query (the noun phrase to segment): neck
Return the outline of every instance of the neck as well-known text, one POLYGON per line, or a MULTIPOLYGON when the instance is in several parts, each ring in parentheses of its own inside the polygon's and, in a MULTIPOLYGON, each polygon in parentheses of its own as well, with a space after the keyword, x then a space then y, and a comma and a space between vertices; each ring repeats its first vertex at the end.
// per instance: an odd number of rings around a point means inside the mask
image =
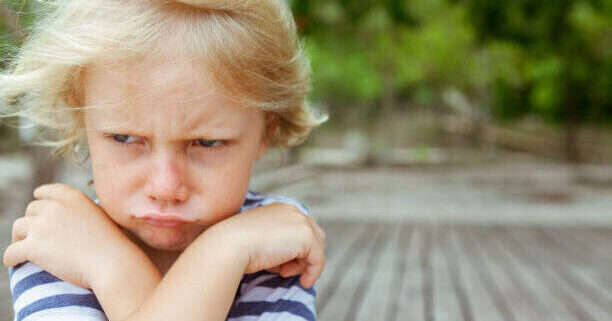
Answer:
POLYGON ((151 248, 147 246, 147 250, 143 248, 143 250, 149 257, 157 267, 161 274, 165 275, 167 271, 171 268, 174 263, 178 258, 181 255, 182 251, 165 251, 151 248))
POLYGON ((182 250, 174 251, 161 250, 153 248, 141 241, 138 237, 134 236, 131 232, 127 230, 122 228, 124 232, 132 242, 138 246, 151 260, 156 266, 162 275, 165 275, 167 271, 171 268, 173 264, 183 252, 182 250))

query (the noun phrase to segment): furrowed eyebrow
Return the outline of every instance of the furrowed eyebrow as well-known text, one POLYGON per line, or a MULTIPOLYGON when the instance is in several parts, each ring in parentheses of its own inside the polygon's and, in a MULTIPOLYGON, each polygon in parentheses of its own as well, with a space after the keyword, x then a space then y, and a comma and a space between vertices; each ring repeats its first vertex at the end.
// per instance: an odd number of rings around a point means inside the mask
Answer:
POLYGON ((224 130, 220 129, 222 130, 214 130, 192 131, 185 134, 186 137, 202 138, 207 137, 236 137, 241 136, 242 132, 241 130, 234 130, 236 129, 228 130, 224 130))
MULTIPOLYGON (((202 127, 189 130, 184 130, 178 131, 181 133, 182 139, 197 139, 208 138, 212 139, 235 138, 243 136, 245 130, 244 127, 238 126, 234 127, 214 127, 208 128, 202 127)), ((145 132, 130 126, 126 121, 119 121, 115 122, 111 122, 101 125, 94 125, 94 128, 88 128, 87 131, 96 131, 106 133, 123 134, 127 134, 146 138, 150 137, 152 133, 148 131, 145 132)))
MULTIPOLYGON (((185 135, 177 138, 171 137, 171 141, 189 141, 201 139, 208 140, 232 140, 237 139, 241 137, 240 133, 228 132, 210 132, 208 133, 204 133, 197 135, 185 135)), ((145 139, 152 137, 147 133, 143 133, 131 130, 111 129, 113 130, 98 130, 99 133, 103 135, 113 134, 117 134, 133 136, 145 139)))

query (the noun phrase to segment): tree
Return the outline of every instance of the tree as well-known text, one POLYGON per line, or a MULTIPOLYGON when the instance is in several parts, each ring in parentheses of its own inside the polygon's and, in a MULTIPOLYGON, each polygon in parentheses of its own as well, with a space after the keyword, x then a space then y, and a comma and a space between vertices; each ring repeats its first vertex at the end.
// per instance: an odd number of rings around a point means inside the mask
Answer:
POLYGON ((513 86, 504 81, 496 82, 497 105, 500 116, 517 116, 528 113, 538 114, 552 121, 563 123, 565 128, 565 154, 568 161, 577 162, 581 159, 577 138, 580 124, 585 122, 606 123, 612 119, 612 98, 609 88, 612 88, 612 70, 610 38, 610 20, 612 16, 612 4, 608 1, 591 0, 542 2, 524 0, 510 1, 465 0, 460 2, 466 5, 479 36, 480 43, 485 44, 503 41, 521 49, 523 58, 521 76, 523 83, 519 86, 513 86), (511 115, 504 106, 524 106, 515 109, 511 115))

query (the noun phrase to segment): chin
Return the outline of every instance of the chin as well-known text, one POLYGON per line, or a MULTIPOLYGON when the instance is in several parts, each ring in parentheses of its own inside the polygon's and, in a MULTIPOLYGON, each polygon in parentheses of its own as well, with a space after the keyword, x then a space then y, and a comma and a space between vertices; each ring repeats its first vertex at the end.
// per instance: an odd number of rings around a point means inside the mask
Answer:
POLYGON ((195 239, 187 231, 182 233, 156 233, 152 234, 146 233, 146 235, 140 235, 139 239, 151 248, 159 250, 172 251, 181 251, 187 248, 195 239))

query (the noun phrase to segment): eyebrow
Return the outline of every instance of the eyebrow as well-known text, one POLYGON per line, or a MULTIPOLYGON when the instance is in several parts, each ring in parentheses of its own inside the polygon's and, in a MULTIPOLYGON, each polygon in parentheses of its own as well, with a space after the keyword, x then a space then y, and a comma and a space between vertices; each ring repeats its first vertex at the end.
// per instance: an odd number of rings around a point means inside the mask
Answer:
POLYGON ((244 132, 241 127, 241 129, 218 128, 214 128, 210 130, 204 130, 198 129, 186 132, 184 136, 198 138, 210 136, 225 137, 239 137, 244 132))
MULTIPOLYGON (((183 122, 179 125, 182 127, 177 136, 186 137, 191 139, 211 137, 221 137, 234 138, 243 136, 250 120, 243 120, 236 119, 232 116, 219 118, 215 116, 199 120, 195 119, 189 119, 183 122)), ((119 115, 115 114, 105 119, 101 119, 93 126, 96 130, 109 133, 117 133, 128 134, 143 137, 149 137, 151 132, 146 124, 140 123, 137 118, 130 116, 121 119, 119 115)))
MULTIPOLYGON (((182 139, 215 138, 237 138, 242 136, 243 130, 239 130, 226 128, 214 128, 210 129, 196 129, 191 131, 187 131, 181 134, 182 139)), ((136 129, 119 126, 114 126, 109 128, 95 128, 95 130, 101 132, 106 133, 123 134, 127 134, 146 138, 150 136, 150 132, 146 132, 136 129)))

